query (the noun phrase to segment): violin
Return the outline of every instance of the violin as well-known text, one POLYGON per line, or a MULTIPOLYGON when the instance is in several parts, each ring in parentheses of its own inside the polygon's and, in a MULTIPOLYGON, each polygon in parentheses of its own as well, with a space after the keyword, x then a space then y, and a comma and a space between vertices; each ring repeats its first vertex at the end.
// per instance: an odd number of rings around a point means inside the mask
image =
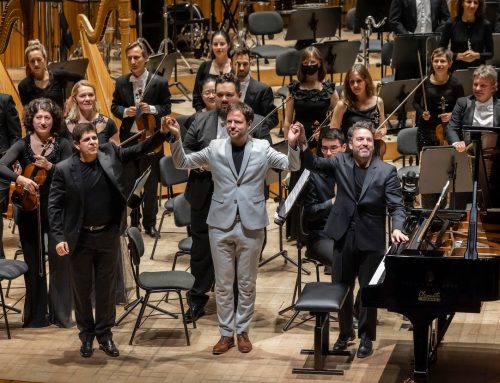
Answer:
MULTIPOLYGON (((445 138, 445 134, 444 130, 446 125, 446 123, 442 123, 437 126, 436 125, 435 132, 436 138, 439 143, 440 147, 441 146, 447 145, 447 142, 445 138)), ((442 97, 441 95, 440 104, 441 113, 445 113, 446 104, 446 100, 443 95, 442 97)))
MULTIPOLYGON (((12 203, 26 211, 34 211, 39 205, 39 193, 32 194, 21 185, 16 185, 16 186, 12 194, 12 203)), ((23 176, 36 182, 40 187, 44 184, 47 178, 47 170, 39 167, 32 163, 26 166, 23 172, 23 176)), ((50 137, 44 145, 43 145, 41 154, 42 158, 53 143, 54 138, 50 137)))

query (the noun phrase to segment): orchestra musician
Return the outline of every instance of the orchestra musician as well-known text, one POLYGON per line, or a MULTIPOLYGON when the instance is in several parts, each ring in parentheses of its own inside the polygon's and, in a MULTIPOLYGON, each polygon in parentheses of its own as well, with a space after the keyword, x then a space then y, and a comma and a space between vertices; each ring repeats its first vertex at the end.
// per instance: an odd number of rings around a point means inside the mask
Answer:
POLYGON ((274 95, 271 87, 253 78, 250 73, 251 65, 250 50, 245 47, 241 47, 234 50, 231 58, 233 70, 240 82, 241 92, 241 101, 248 105, 253 109, 254 113, 263 116, 270 115, 264 123, 269 131, 278 125, 278 115, 274 105, 274 95))
POLYGON ((484 12, 484 0, 457 0, 457 16, 447 21, 443 29, 439 46, 449 48, 453 53, 453 61, 452 70, 461 69, 465 69, 469 67, 477 67, 493 57, 493 40, 492 33, 493 27, 485 17, 484 12))
POLYGON ((389 12, 389 19, 392 29, 395 34, 424 33, 439 32, 443 29, 444 25, 450 17, 448 5, 446 0, 392 0, 389 12))
MULTIPOLYGON (((339 336, 334 345, 334 351, 342 351, 346 349, 349 341, 354 339, 353 318, 353 291, 356 277, 361 288, 367 286, 371 277, 384 255, 386 210, 388 210, 392 220, 391 241, 397 243, 409 240, 401 231, 405 220, 405 210, 402 198, 402 194, 395 167, 384 162, 374 155, 374 134, 373 123, 366 121, 358 121, 349 129, 348 140, 351 153, 338 153, 334 158, 323 158, 315 156, 307 147, 305 136, 301 138, 305 168, 317 172, 319 171, 334 176, 337 187, 336 198, 325 227, 325 234, 334 239, 333 256, 334 260, 332 278, 336 283, 345 283, 351 288, 339 315, 339 336)), ((359 316, 358 335, 361 339, 357 354, 358 359, 372 355, 373 349, 372 341, 376 339, 376 309, 366 308, 361 301, 359 316)))
POLYGON ((49 220, 52 234, 56 242, 55 249, 60 259, 65 260, 71 265, 73 294, 75 299, 75 314, 81 342, 80 353, 82 357, 90 357, 93 353, 93 339, 97 339, 100 349, 113 358, 119 356, 119 351, 112 339, 113 335, 111 329, 114 325, 116 316, 115 295, 120 243, 120 228, 125 217, 126 202, 129 190, 125 179, 126 163, 146 154, 165 141, 166 135, 158 131, 141 143, 125 148, 119 147, 112 143, 99 144, 95 125, 91 123, 80 123, 75 126, 73 132, 74 146, 78 152, 56 166, 49 198, 49 220), (91 295, 93 281, 95 285, 95 317, 93 313, 91 295))
POLYGON ((39 193, 39 217, 37 209, 31 210, 19 209, 18 223, 20 239, 25 261, 28 265, 28 270, 25 275, 26 295, 23 313, 24 321, 23 327, 42 327, 54 324, 60 327, 72 327, 74 323, 71 318, 72 302, 69 264, 67 260, 59 258, 55 252, 54 238, 49 232, 48 214, 47 207, 49 191, 55 164, 71 156, 72 151, 71 144, 68 140, 59 136, 62 117, 60 107, 51 99, 37 99, 30 102, 25 108, 23 118, 28 135, 11 146, 11 147, 0 160, 0 177, 6 180, 15 181, 21 190, 32 195, 39 193), (34 173, 41 174, 46 172, 46 178, 41 186, 25 172, 33 163, 35 167, 34 173), (50 287, 48 295, 44 258, 48 252, 50 287), (19 175, 10 168, 17 160, 26 175, 19 175), (45 248, 44 234, 48 234, 48 248, 45 248))
MULTIPOLYGON (((160 118, 171 113, 170 93, 167 82, 164 78, 149 72, 146 68, 148 57, 146 46, 139 41, 135 41, 126 48, 127 62, 131 73, 120 77, 116 81, 115 89, 113 95, 111 108, 112 114, 122 121, 120 129, 120 142, 131 137, 141 129, 148 134, 159 129, 160 118), (148 117, 153 116, 152 120, 148 117)), ((156 226, 156 218, 158 207, 156 195, 159 178, 159 160, 164 151, 160 150, 160 152, 132 161, 127 164, 126 176, 129 184, 129 190, 133 187, 135 180, 151 165, 151 173, 145 185, 145 193, 142 211, 142 222, 145 232, 153 238, 159 236, 156 226)), ((135 209, 131 214, 131 225, 138 227, 141 216, 140 209, 135 209)), ((139 138, 132 140, 132 144, 137 143, 139 138)))
MULTIPOLYGON (((347 73, 344 80, 342 99, 338 101, 334 108, 330 124, 330 128, 340 129, 346 137, 349 129, 356 121, 372 121, 377 128, 380 122, 384 117, 384 105, 383 101, 376 93, 371 76, 367 68, 362 64, 354 64, 347 73)), ((379 140, 383 138, 387 132, 387 128, 384 126, 375 131, 375 140, 379 140)))
MULTIPOLYGON (((333 239, 326 234, 324 230, 327 220, 335 199, 335 180, 333 176, 319 172, 317 173, 311 173, 307 186, 303 203, 303 220, 307 229, 307 235, 306 244, 308 251, 309 258, 316 260, 325 265, 325 274, 331 274, 333 259, 333 239)), ((346 143, 344 134, 339 129, 329 129, 320 137, 320 152, 322 157, 327 158, 331 158, 335 156, 340 152, 345 152, 346 148, 346 143)))
MULTIPOLYGON (((204 112, 214 110, 216 109, 216 100, 215 87, 217 76, 209 75, 203 80, 202 85, 201 96, 205 105, 205 107, 200 111, 204 112)), ((184 140, 187 130, 194 120, 195 116, 197 112, 196 112, 189 117, 181 127, 181 136, 184 140)))
MULTIPOLYGON (((0 159, 17 140, 21 138, 21 125, 13 98, 7 94, 0 93, 0 159)), ((0 214, 6 213, 9 200, 9 195, 10 181, 0 178, 0 214)), ((3 245, 3 219, 0 217, 0 259, 5 258, 5 255, 3 245)))
MULTIPOLYGON (((449 144, 454 146, 457 151, 462 152, 466 150, 466 146, 469 142, 469 138, 463 133, 462 127, 469 125, 486 127, 490 126, 495 127, 500 127, 500 101, 496 96, 498 76, 494 67, 489 65, 482 65, 473 72, 473 78, 472 95, 458 99, 454 108, 449 122, 446 129, 446 138, 449 144)), ((484 158, 489 181, 490 191, 490 195, 494 206, 500 206, 499 195, 500 173, 499 175, 500 158, 498 154, 500 151, 500 141, 497 133, 483 133, 481 139, 482 148, 486 153, 490 152, 488 158, 484 158)))
POLYGON ((180 128, 174 118, 167 118, 164 122, 176 139, 171 145, 171 149, 175 165, 179 168, 192 169, 209 166, 213 175, 214 191, 207 220, 216 281, 215 287, 220 338, 211 351, 216 355, 225 353, 235 345, 234 334, 236 333, 238 350, 243 353, 251 352, 252 346, 248 334, 254 311, 258 263, 264 239, 264 230, 268 223, 264 191, 265 174, 269 168, 298 170, 300 166, 300 151, 295 149, 301 129, 294 125, 289 128, 288 142, 291 146, 288 151, 288 158, 271 147, 268 141, 250 137, 249 130, 252 126, 253 112, 249 106, 241 102, 228 105, 226 122, 227 136, 220 139, 212 140, 209 145, 200 151, 185 155, 180 138, 180 128), (233 284, 236 279, 239 292, 237 306, 233 292, 233 284))
POLYGON ((67 102, 66 106, 68 111, 64 121, 66 127, 71 134, 76 124, 81 123, 89 122, 95 125, 100 144, 105 143, 110 141, 116 144, 119 144, 119 133, 115 123, 112 119, 100 113, 96 98, 95 86, 87 80, 81 80, 73 86, 70 97, 67 102))
POLYGON ((82 75, 62 70, 48 70, 47 54, 46 49, 37 39, 28 41, 28 45, 25 51, 26 77, 18 84, 18 88, 21 101, 24 106, 28 105, 30 101, 39 98, 47 98, 51 99, 63 110, 65 99, 64 89, 69 82, 76 82, 83 79, 82 75))
MULTIPOLYGON (((190 292, 191 308, 186 315, 186 321, 196 320, 205 314, 204 308, 208 300, 208 294, 214 282, 214 275, 212 257, 209 244, 207 218, 212 198, 213 185, 211 172, 206 169, 200 169, 190 172, 186 188, 185 195, 191 206, 191 229, 192 241, 190 264, 191 272, 195 278, 195 282, 190 292)), ((239 80, 232 72, 216 77, 216 109, 211 111, 195 113, 194 119, 187 132, 183 144, 184 150, 188 153, 199 151, 208 146, 213 139, 227 137, 227 131, 225 127, 226 111, 230 103, 238 102, 240 98, 239 80)), ((264 125, 252 133, 252 137, 264 139, 271 143, 270 133, 264 125)), ((257 124, 261 121, 262 117, 255 116, 253 123, 257 124)))
POLYGON ((204 79, 209 75, 213 75, 217 76, 231 72, 231 57, 229 56, 231 49, 231 39, 227 32, 221 29, 215 32, 212 36, 210 45, 211 47, 211 59, 202 63, 197 71, 193 91, 193 98, 192 105, 196 112, 201 111, 205 106, 201 93, 201 90, 204 79))

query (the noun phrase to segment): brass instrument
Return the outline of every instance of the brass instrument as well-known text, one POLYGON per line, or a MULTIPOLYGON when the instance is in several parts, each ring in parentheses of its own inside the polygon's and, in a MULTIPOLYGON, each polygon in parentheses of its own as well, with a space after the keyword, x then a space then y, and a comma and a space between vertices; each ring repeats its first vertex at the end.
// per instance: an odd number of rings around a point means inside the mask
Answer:
POLYGON ((100 5, 98 10, 96 22, 93 28, 86 15, 80 13, 77 17, 77 23, 80 33, 83 56, 89 59, 89 65, 87 69, 87 77, 96 87, 96 96, 99 101, 103 114, 113 118, 119 127, 119 122, 112 114, 110 109, 114 87, 114 82, 108 73, 107 68, 101 56, 96 44, 103 38, 108 20, 112 11, 117 10, 121 39, 121 49, 122 73, 128 72, 128 68, 125 50, 128 45, 131 41, 131 28, 130 30, 131 18, 130 1, 126 0, 103 0, 100 5))

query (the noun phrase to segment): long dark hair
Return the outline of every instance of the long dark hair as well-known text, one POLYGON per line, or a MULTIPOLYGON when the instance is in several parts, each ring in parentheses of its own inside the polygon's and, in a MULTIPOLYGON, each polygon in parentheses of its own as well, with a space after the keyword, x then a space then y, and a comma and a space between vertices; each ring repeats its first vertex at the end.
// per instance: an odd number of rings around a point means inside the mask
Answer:
POLYGON ((228 46, 228 57, 231 58, 232 50, 231 40, 229 35, 225 30, 221 29, 219 29, 212 35, 210 43, 211 57, 213 59, 215 58, 215 54, 213 52, 212 47, 213 41, 216 36, 222 36, 226 42, 228 46))
POLYGON ((362 78, 365 83, 365 87, 368 98, 375 95, 375 89, 372 78, 367 68, 362 64, 354 64, 346 75, 343 86, 343 100, 349 107, 353 108, 357 100, 356 95, 352 91, 349 84, 350 80, 352 76, 355 72, 362 78))
POLYGON ((298 80, 301 82, 305 81, 306 76, 302 69, 302 62, 308 58, 312 57, 319 61, 318 78, 320 82, 324 80, 326 73, 323 59, 320 52, 317 48, 313 46, 308 46, 310 47, 305 48, 302 53, 300 59, 300 63, 297 75, 298 80))
MULTIPOLYGON (((484 0, 478 0, 478 7, 475 14, 475 21, 478 21, 484 19, 485 11, 485 5, 484 0)), ((456 10, 457 14, 456 18, 461 19, 463 15, 464 9, 463 4, 465 0, 458 0, 456 10)))

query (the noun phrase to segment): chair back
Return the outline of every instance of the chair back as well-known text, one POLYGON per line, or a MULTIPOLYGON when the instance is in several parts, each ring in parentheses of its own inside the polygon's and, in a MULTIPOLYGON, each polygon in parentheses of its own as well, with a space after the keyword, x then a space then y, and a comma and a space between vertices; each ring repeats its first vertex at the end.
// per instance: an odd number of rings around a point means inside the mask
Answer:
POLYGON ((248 20, 248 28, 250 33, 254 35, 269 35, 276 34, 282 32, 283 28, 283 21, 281 16, 278 12, 274 11, 263 11, 261 12, 254 12, 249 15, 248 20))
POLYGON ((400 154, 405 155, 418 155, 417 136, 417 127, 410 128, 405 128, 400 130, 397 136, 397 149, 400 154))
POLYGON ((174 222, 177 227, 183 227, 191 225, 191 209, 190 204, 185 197, 184 193, 175 197, 173 203, 173 208, 174 222))
POLYGON ((281 54, 277 56, 276 61, 276 74, 279 76, 289 76, 291 77, 296 75, 298 71, 300 64, 300 60, 301 52, 296 50, 292 50, 294 51, 289 51, 281 54))
POLYGON ((127 229, 128 245, 129 254, 132 265, 136 267, 140 266, 140 258, 143 256, 145 248, 144 247, 144 243, 140 232, 138 228, 133 226, 127 229))
POLYGON ((186 182, 187 182, 188 178, 188 171, 184 169, 176 169, 174 165, 172 156, 168 155, 161 158, 159 163, 160 171, 160 181, 163 186, 168 187, 186 182))

